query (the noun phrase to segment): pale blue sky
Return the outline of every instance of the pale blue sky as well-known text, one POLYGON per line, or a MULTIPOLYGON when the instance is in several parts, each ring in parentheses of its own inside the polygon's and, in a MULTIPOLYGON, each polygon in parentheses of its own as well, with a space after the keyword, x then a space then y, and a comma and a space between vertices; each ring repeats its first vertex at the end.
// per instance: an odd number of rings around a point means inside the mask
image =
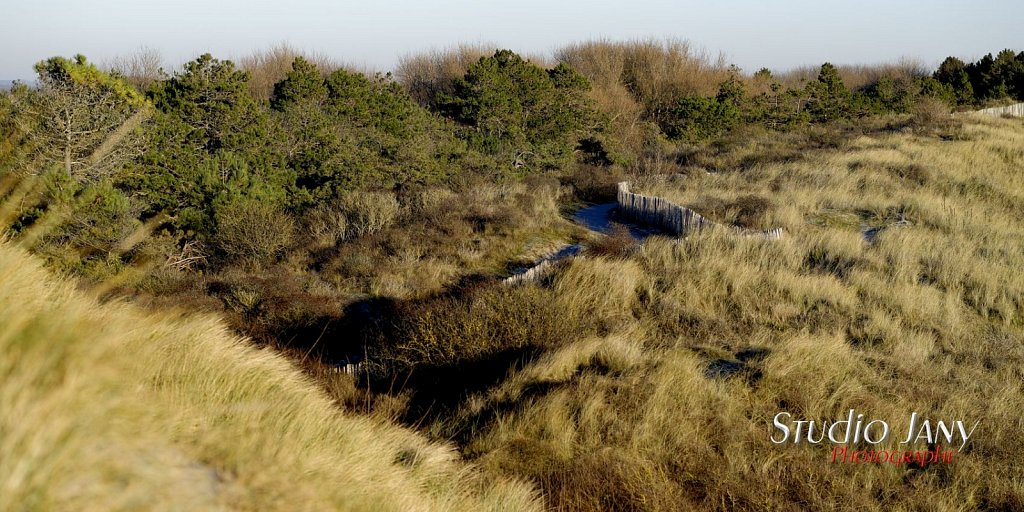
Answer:
POLYGON ((752 72, 763 66, 778 70, 827 61, 844 64, 890 61, 903 56, 919 57, 931 66, 950 54, 972 59, 1008 47, 1024 51, 1020 22, 1024 20, 1024 0, 931 1, 867 0, 852 1, 804 0, 698 2, 658 0, 635 0, 630 2, 529 0, 353 1, 303 0, 192 0, 168 1, 126 0, 6 0, 0 10, 0 78, 31 78, 33 63, 49 56, 83 53, 97 63, 144 45, 159 50, 169 65, 175 66, 207 50, 220 58, 233 58, 283 41, 302 49, 323 52, 341 61, 390 71, 401 54, 466 42, 490 41, 523 53, 548 53, 566 43, 594 38, 626 39, 651 36, 684 38, 752 72))

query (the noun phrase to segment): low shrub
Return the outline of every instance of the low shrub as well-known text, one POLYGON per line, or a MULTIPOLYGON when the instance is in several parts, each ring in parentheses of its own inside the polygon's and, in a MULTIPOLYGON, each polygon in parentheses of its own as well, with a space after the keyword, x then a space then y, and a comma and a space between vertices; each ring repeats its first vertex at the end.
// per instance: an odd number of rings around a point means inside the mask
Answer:
POLYGON ((239 200, 221 209, 216 213, 217 229, 215 243, 221 251, 229 260, 245 264, 258 265, 267 263, 292 243, 295 232, 294 221, 280 209, 272 205, 256 200, 239 200))
POLYGON ((355 236, 364 236, 374 234, 393 225, 398 218, 401 210, 399 203, 393 194, 385 192, 363 192, 350 194, 342 198, 340 205, 344 212, 347 219, 348 232, 355 236))
POLYGON ((390 340, 388 344, 380 343, 373 347, 371 357, 377 366, 392 375, 419 367, 450 367, 481 360, 509 351, 555 347, 573 340, 591 329, 587 319, 561 308, 552 290, 536 286, 503 287, 481 285, 469 290, 461 297, 445 297, 418 303, 400 304, 395 312, 393 325, 381 340, 390 340))
POLYGON ((939 98, 931 97, 921 97, 913 106, 911 110, 911 126, 919 130, 927 130, 939 128, 948 122, 951 118, 950 114, 951 110, 949 104, 939 98))
POLYGON ((740 227, 756 229, 767 229, 766 220, 767 214, 774 206, 771 200, 761 195, 748 194, 740 196, 733 200, 726 200, 714 197, 705 197, 695 203, 692 208, 702 215, 718 222, 726 222, 740 227))
POLYGON ((615 224, 609 233, 588 245, 587 253, 598 256, 621 257, 627 256, 640 245, 638 240, 633 236, 628 227, 621 224, 615 224))
POLYGON ((699 97, 687 97, 678 100, 672 108, 668 109, 667 113, 660 116, 659 123, 663 131, 671 139, 697 142, 711 139, 719 136, 737 124, 740 120, 740 111, 734 104, 713 98, 699 97))
POLYGON ((344 211, 332 205, 318 205, 304 215, 303 224, 311 244, 315 247, 332 247, 345 239, 349 231, 349 221, 344 211))

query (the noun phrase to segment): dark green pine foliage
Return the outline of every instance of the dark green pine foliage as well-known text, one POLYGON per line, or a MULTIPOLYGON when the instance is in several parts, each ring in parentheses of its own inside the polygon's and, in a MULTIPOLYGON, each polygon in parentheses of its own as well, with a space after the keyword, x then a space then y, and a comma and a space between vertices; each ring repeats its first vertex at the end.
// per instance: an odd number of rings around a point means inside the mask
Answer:
POLYGON ((890 112, 903 113, 909 112, 913 106, 919 91, 918 83, 906 79, 883 76, 876 82, 868 86, 864 92, 865 99, 870 103, 866 104, 862 100, 860 106, 865 107, 875 113, 886 113, 890 112))
POLYGON ((267 134, 265 114, 253 97, 247 93, 248 73, 237 69, 231 61, 214 59, 210 54, 205 54, 197 59, 186 64, 182 72, 153 88, 151 96, 157 108, 178 118, 194 129, 187 135, 190 141, 211 153, 221 149, 236 149, 248 147, 267 134))
POLYGON ((992 71, 993 79, 993 97, 998 98, 1008 97, 1018 99, 1024 99, 1024 92, 1021 88, 1024 71, 1024 58, 1009 49, 1003 49, 995 58, 992 71))
POLYGON ((248 74, 235 68, 231 61, 216 59, 206 54, 187 64, 181 72, 151 88, 150 95, 157 112, 149 126, 150 144, 137 166, 121 178, 121 186, 145 197, 148 206, 146 216, 162 212, 170 217, 170 224, 183 231, 207 237, 215 230, 216 210, 237 201, 262 201, 284 206, 288 204, 295 179, 281 157, 267 141, 271 134, 267 113, 248 92, 248 74))
POLYGON ((346 151, 335 122, 325 110, 328 94, 327 85, 321 73, 313 63, 298 56, 284 79, 274 86, 274 94, 271 101, 274 135, 273 142, 284 158, 287 166, 296 174, 296 188, 292 202, 302 209, 320 200, 333 196, 335 192, 332 185, 343 170, 336 159, 346 151))
POLYGON ((852 94, 845 85, 836 67, 830 63, 826 62, 821 66, 817 80, 809 83, 806 88, 809 98, 807 108, 813 122, 826 122, 844 119, 850 116, 852 107, 851 103, 852 94))
POLYGON ((271 106, 274 110, 283 111, 291 105, 304 102, 321 106, 327 95, 327 87, 320 71, 315 64, 300 56, 295 59, 292 64, 292 70, 287 73, 285 79, 274 85, 273 96, 271 100, 271 106))
POLYGON ((443 119, 416 103, 402 87, 389 75, 376 74, 372 77, 342 69, 331 74, 327 79, 328 98, 326 112, 340 123, 346 145, 353 148, 360 159, 348 158, 344 164, 356 171, 342 177, 346 187, 390 187, 411 184, 425 184, 444 180, 458 173, 467 165, 467 153, 465 144, 455 138, 452 126, 443 119))
POLYGON ((1020 58, 1011 50, 1007 49, 998 53, 994 58, 991 53, 984 56, 976 62, 966 66, 966 71, 974 90, 976 101, 982 102, 1013 97, 1020 99, 1018 88, 1020 81, 1020 76, 1024 71, 1024 58, 1020 58))
POLYGON ((994 64, 994 59, 991 53, 984 56, 976 62, 968 64, 965 68, 968 74, 977 101, 984 101, 996 97, 993 93, 995 78, 992 73, 994 64))
POLYGON ((1016 73, 1011 82, 1011 91, 1017 100, 1024 101, 1024 50, 1016 55, 1015 59, 1016 63, 1015 69, 1016 73))
POLYGON ((944 85, 949 87, 952 91, 957 103, 961 105, 966 105, 974 103, 975 99, 975 93, 966 69, 966 64, 961 60, 952 56, 946 58, 932 75, 935 80, 944 85))
POLYGON ((507 164, 526 170, 542 170, 561 167, 571 162, 581 141, 589 139, 599 130, 600 121, 586 97, 590 85, 584 77, 564 63, 550 70, 542 69, 509 50, 499 50, 492 56, 484 57, 469 67, 466 74, 455 83, 455 94, 439 96, 440 112, 464 126, 463 136, 475 148, 497 157, 507 164))
POLYGON ((723 133, 734 125, 739 116, 738 110, 732 105, 720 102, 716 98, 696 97, 686 97, 679 100, 660 125, 666 136, 674 140, 684 140, 690 142, 699 142, 713 138, 723 133))
POLYGON ((690 142, 700 142, 718 137, 738 124, 741 120, 741 110, 744 106, 745 89, 738 77, 738 71, 734 70, 728 79, 720 84, 718 94, 713 98, 695 96, 678 99, 672 108, 666 109, 659 120, 659 125, 666 136, 673 140, 682 140, 690 142))
POLYGON ((931 77, 953 90, 957 103, 962 105, 975 104, 981 105, 987 102, 1011 99, 1024 102, 1024 52, 1018 53, 1005 48, 994 57, 990 52, 976 62, 966 64, 956 57, 947 57, 931 77))
POLYGON ((918 77, 915 81, 916 92, 919 97, 930 97, 939 99, 952 106, 960 104, 960 100, 956 90, 952 87, 939 81, 931 76, 918 77))
POLYGON ((443 120, 415 103, 403 89, 387 75, 368 76, 341 68, 324 78, 314 64, 298 58, 283 81, 277 84, 271 101, 278 148, 297 178, 294 202, 300 209, 336 197, 344 191, 362 188, 389 188, 399 185, 434 182, 447 178, 459 170, 466 146, 456 140, 443 120))

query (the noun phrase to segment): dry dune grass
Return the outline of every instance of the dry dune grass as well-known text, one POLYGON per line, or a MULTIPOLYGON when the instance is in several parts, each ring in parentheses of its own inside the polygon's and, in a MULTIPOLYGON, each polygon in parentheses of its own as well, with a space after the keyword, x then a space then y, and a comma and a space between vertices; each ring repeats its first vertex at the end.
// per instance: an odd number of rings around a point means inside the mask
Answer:
POLYGON ((374 420, 344 414, 280 354, 252 348, 231 334, 216 319, 147 313, 119 303, 100 304, 74 290, 71 283, 50 278, 31 257, 5 243, 0 244, 0 354, 0 510, 538 510, 532 489, 512 480, 483 478, 477 470, 459 462, 450 447, 425 441, 420 435, 374 420))
POLYGON ((717 510, 1015 510, 1024 507, 1024 483, 1016 450, 1024 441, 1021 414, 1024 409, 1024 250, 1022 178, 1024 127, 1018 119, 968 119, 956 142, 900 132, 857 138, 836 149, 817 151, 798 162, 766 164, 675 183, 647 182, 642 190, 688 204, 707 196, 729 198, 738 193, 757 193, 772 199, 769 221, 786 229, 787 236, 778 242, 736 237, 725 231, 704 233, 682 241, 653 238, 634 254, 617 258, 577 258, 549 284, 565 314, 608 318, 606 330, 555 346, 498 385, 468 398, 458 413, 434 426, 442 436, 468 428, 475 432, 464 451, 487 469, 537 481, 552 509, 717 510), (829 464, 831 445, 773 445, 771 419, 782 410, 805 419, 842 420, 850 408, 893 425, 892 449, 905 437, 911 411, 936 420, 980 422, 977 432, 952 465, 910 466, 829 464), (868 241, 864 230, 878 229, 868 241))

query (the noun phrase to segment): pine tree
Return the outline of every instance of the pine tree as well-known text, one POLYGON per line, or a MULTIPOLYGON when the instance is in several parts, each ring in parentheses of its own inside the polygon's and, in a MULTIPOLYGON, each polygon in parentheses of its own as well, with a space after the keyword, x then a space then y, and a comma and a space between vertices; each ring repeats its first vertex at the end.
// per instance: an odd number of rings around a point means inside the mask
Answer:
POLYGON ((194 143, 211 152, 221 149, 242 149, 263 144, 260 140, 266 136, 266 115, 248 91, 249 73, 236 69, 231 60, 217 60, 209 54, 205 54, 186 64, 182 72, 159 84, 151 94, 157 108, 162 112, 176 116, 195 129, 190 136, 194 143))
POLYGON ((489 57, 484 57, 469 67, 465 76, 456 81, 454 94, 439 97, 440 112, 467 127, 463 133, 472 145, 486 152, 506 158, 516 167, 536 165, 542 168, 562 166, 568 162, 580 141, 590 136, 599 124, 597 117, 585 95, 590 86, 585 78, 568 65, 562 64, 547 71, 525 60, 510 50, 501 50, 489 57))
POLYGON ((975 102, 975 92, 967 72, 965 63, 961 60, 955 57, 950 56, 944 60, 933 74, 933 78, 939 82, 950 87, 954 93, 957 103, 963 105, 975 102))
POLYGON ((285 79, 274 85, 274 90, 271 102, 271 107, 280 111, 289 103, 302 101, 321 102, 327 97, 327 86, 316 65, 300 56, 295 59, 292 64, 292 70, 287 73, 285 79))
POLYGON ((846 87, 836 67, 826 62, 821 66, 817 80, 808 84, 807 88, 810 98, 808 108, 814 121, 825 122, 846 118, 850 115, 852 94, 846 87))

